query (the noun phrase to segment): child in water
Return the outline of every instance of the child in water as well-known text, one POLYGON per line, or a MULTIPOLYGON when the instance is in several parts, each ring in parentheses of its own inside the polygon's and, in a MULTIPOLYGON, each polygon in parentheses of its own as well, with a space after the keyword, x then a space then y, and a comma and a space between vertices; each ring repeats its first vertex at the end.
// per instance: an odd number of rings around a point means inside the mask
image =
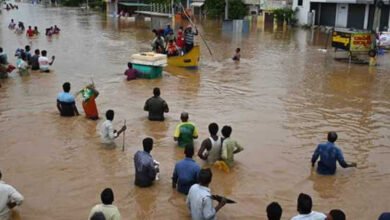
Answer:
POLYGON ((238 48, 237 47, 236 52, 232 59, 235 61, 240 61, 240 48, 238 48))
POLYGON ((33 33, 34 31, 34 35, 38 35, 39 33, 38 28, 39 27, 35 26, 34 29, 33 33))

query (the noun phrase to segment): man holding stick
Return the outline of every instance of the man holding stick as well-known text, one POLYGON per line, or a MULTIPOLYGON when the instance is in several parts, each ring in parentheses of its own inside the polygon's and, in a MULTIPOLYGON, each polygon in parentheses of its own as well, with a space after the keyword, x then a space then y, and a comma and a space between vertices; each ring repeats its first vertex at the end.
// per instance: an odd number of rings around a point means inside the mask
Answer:
POLYGON ((106 121, 102 124, 101 129, 101 138, 103 143, 106 144, 110 145, 114 144, 114 139, 118 137, 119 137, 119 135, 127 129, 127 125, 123 125, 121 129, 118 131, 113 129, 112 120, 113 122, 114 116, 114 111, 110 109, 106 113, 106 121))

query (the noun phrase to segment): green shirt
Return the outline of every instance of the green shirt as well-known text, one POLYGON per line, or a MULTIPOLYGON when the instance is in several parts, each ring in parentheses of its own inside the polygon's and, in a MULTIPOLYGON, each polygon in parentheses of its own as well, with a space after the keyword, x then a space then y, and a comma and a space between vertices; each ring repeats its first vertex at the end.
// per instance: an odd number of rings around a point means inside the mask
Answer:
POLYGON ((234 154, 237 153, 242 152, 240 151, 244 150, 237 142, 229 137, 223 140, 222 149, 222 153, 221 157, 224 162, 230 167, 233 166, 234 160, 234 154))
POLYGON ((191 122, 180 122, 182 123, 178 124, 175 130, 174 137, 178 139, 178 143, 179 147, 184 147, 188 144, 193 143, 193 139, 198 137, 198 130, 195 125, 191 122))

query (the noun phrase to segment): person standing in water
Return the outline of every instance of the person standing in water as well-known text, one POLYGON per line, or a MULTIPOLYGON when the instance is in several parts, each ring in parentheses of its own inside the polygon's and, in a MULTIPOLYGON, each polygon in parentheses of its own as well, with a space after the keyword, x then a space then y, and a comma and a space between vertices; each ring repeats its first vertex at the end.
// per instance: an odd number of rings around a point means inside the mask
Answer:
POLYGON ((11 219, 11 209, 22 204, 24 198, 15 188, 10 185, 6 184, 2 179, 2 174, 0 170, 0 219, 5 220, 7 220, 11 219))
POLYGON ((110 109, 111 110, 107 110, 106 115, 106 120, 101 126, 101 138, 103 143, 106 144, 111 145, 115 143, 114 140, 115 139, 123 132, 127 129, 127 126, 125 125, 118 131, 114 130, 112 122, 113 122, 114 118, 114 111, 110 109))
POLYGON ((160 97, 160 89, 156 87, 156 88, 153 89, 153 94, 154 96, 150 98, 146 101, 144 106, 144 110, 149 112, 148 119, 151 121, 164 121, 164 112, 167 113, 169 112, 169 108, 168 105, 165 100, 160 97))
POLYGON ((71 93, 70 95, 71 85, 69 82, 65 82, 62 87, 63 87, 63 92, 59 93, 57 97, 57 107, 59 111, 61 116, 68 117, 79 115, 79 113, 76 106, 74 97, 71 93))
POLYGON ((98 112, 95 100, 99 95, 99 93, 95 88, 94 84, 93 83, 89 85, 88 85, 79 92, 82 94, 82 97, 83 98, 82 105, 87 118, 92 119, 90 120, 95 120, 99 119, 99 117, 98 112))
POLYGON ((203 160, 206 160, 209 165, 213 164, 217 161, 221 159, 222 139, 222 138, 217 135, 219 129, 218 124, 214 123, 210 123, 208 127, 210 135, 210 137, 206 139, 202 142, 201 147, 198 152, 198 156, 203 160))
POLYGON ((47 56, 47 52, 46 50, 42 50, 41 53, 41 55, 38 60, 39 64, 40 71, 43 72, 50 72, 49 66, 50 66, 54 63, 55 59, 55 56, 52 56, 52 60, 50 62, 49 59, 45 56, 47 56))
POLYGON ((240 48, 237 48, 235 52, 235 54, 232 59, 234 60, 232 61, 240 61, 240 56, 241 58, 240 53, 240 48))
POLYGON ((313 168, 316 162, 320 157, 317 168, 317 173, 324 175, 331 175, 335 174, 336 170, 336 162, 338 162, 342 168, 357 167, 356 163, 347 163, 344 158, 342 151, 336 146, 334 142, 336 141, 338 137, 336 132, 329 132, 327 138, 329 142, 319 144, 313 154, 311 161, 313 168))
POLYGON ((186 145, 191 144, 193 145, 193 139, 199 138, 198 137, 198 130, 194 123, 188 121, 189 119, 189 114, 186 112, 182 112, 181 115, 181 123, 179 123, 176 127, 174 135, 174 140, 177 141, 179 147, 180 147, 184 148, 186 145))

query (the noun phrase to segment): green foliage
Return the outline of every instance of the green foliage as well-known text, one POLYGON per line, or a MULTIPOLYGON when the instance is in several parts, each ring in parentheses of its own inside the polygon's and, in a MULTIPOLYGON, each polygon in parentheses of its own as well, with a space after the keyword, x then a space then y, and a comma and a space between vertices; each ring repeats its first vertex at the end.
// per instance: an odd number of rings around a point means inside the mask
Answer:
MULTIPOLYGON (((106 10, 106 4, 104 0, 89 0, 88 5, 90 9, 106 10)), ((86 0, 63 0, 61 1, 63 6, 73 7, 86 6, 86 0)))
POLYGON ((294 25, 297 21, 296 17, 295 19, 295 15, 297 11, 296 9, 295 11, 289 8, 279 8, 273 10, 274 16, 278 23, 282 23, 282 22, 286 21, 287 25, 288 24, 294 25))
POLYGON ((224 15, 225 1, 226 0, 206 0, 204 6, 206 10, 207 15, 212 18, 219 18, 223 16, 224 15))
POLYGON ((248 14, 248 10, 245 4, 240 0, 229 0, 228 7, 228 11, 229 19, 242 19, 248 14))
POLYGON ((95 9, 105 11, 106 9, 106 2, 102 0, 91 0, 93 1, 89 2, 89 7, 95 9))
POLYGON ((285 18, 284 11, 284 9, 282 8, 278 8, 273 10, 274 17, 277 21, 278 22, 283 22, 285 18))
POLYGON ((65 0, 61 1, 62 3, 62 5, 72 7, 80 6, 81 2, 80 0, 65 0))

